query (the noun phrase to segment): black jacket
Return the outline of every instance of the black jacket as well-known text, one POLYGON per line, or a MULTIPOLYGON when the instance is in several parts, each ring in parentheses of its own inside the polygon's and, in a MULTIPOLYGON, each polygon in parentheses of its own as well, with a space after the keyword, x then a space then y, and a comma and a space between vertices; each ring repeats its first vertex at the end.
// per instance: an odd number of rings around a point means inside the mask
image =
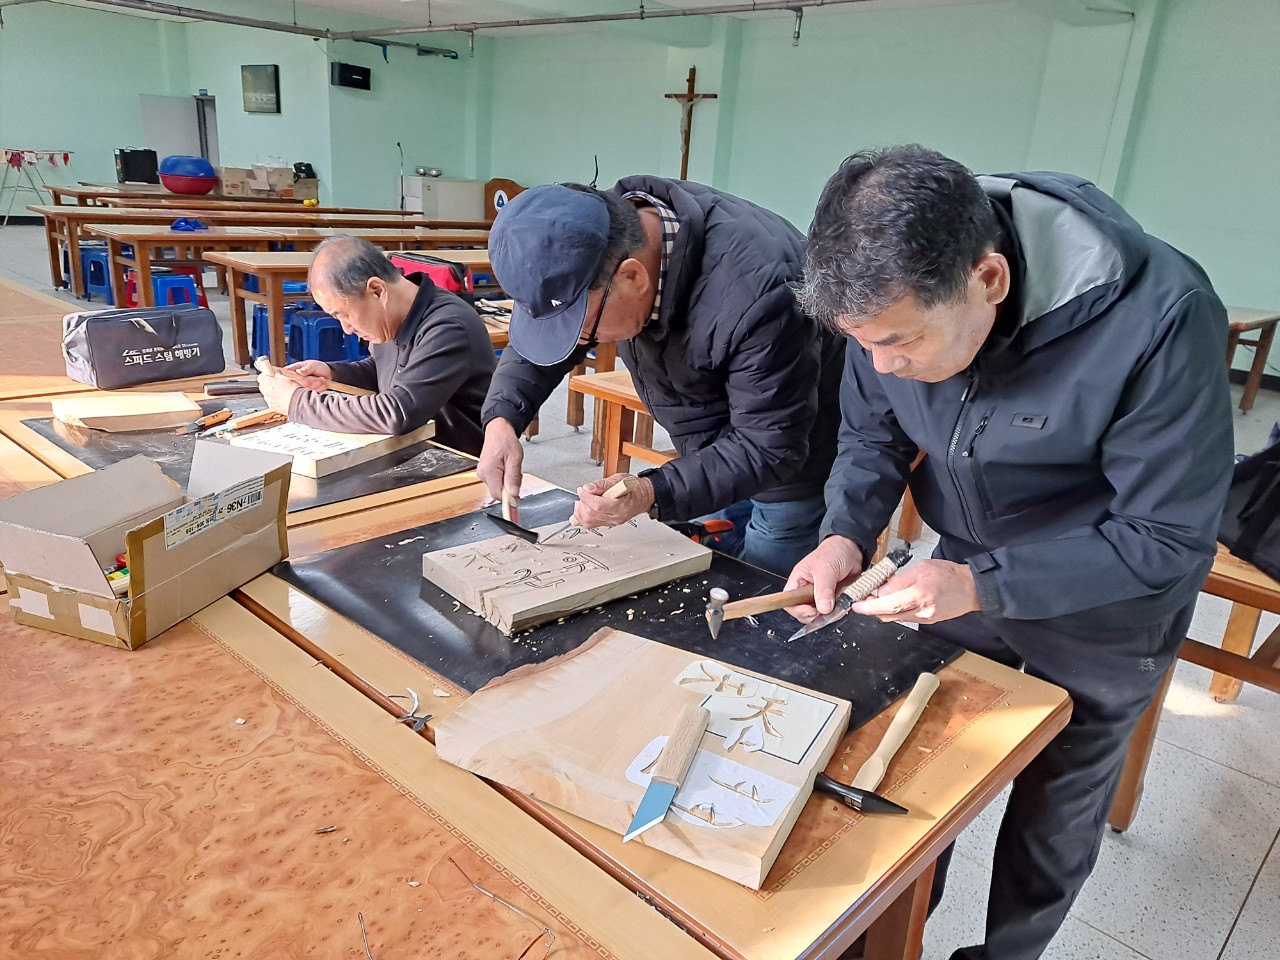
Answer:
POLYGON ((412 431, 435 418, 437 442, 477 456, 484 440, 479 415, 495 365, 494 349, 483 321, 471 306, 451 292, 440 289, 422 274, 408 278, 421 286, 397 337, 391 343, 370 345, 370 357, 359 361, 328 363, 335 382, 376 391, 372 396, 355 397, 334 391, 319 393, 308 390, 296 390, 290 402, 289 419, 321 429, 340 432, 400 435, 412 431))
MULTIPOLYGON (((618 195, 641 189, 672 207, 680 222, 664 286, 660 315, 631 340, 618 343, 619 354, 647 408, 670 435, 681 457, 648 474, 656 493, 657 516, 665 520, 688 519, 748 498, 782 502, 820 494, 833 460, 839 419, 838 397, 844 342, 800 312, 789 284, 800 277, 804 239, 787 220, 747 201, 692 182, 639 176, 623 179, 612 190, 618 195)), ((484 410, 484 422, 502 416, 521 432, 557 384, 582 356, 581 350, 558 366, 538 367, 508 348, 502 355, 484 410)))
POLYGON ((1233 438, 1224 356, 1227 323, 1224 309, 1199 265, 1144 230, 1091 183, 1061 174, 1038 173, 979 178, 1005 224, 1016 270, 1017 296, 968 371, 937 384, 916 382, 876 373, 867 352, 851 342, 841 403, 844 416, 839 455, 827 491, 828 511, 822 534, 841 533, 869 551, 902 494, 917 449, 927 454, 909 482, 923 519, 941 535, 941 556, 971 566, 983 610, 1012 619, 1066 618, 1084 626, 1112 627, 1153 623, 1193 601, 1212 563, 1216 532, 1232 467, 1233 438))

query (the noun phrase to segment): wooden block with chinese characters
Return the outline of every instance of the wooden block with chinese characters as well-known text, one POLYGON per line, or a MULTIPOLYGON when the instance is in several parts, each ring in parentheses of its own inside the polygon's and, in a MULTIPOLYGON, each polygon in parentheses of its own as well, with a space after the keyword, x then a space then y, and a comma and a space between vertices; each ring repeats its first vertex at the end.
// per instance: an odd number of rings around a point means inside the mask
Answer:
POLYGON ((850 702, 783 683, 630 634, 604 627, 574 652, 548 662, 518 669, 478 691, 437 726, 437 751, 445 760, 622 834, 634 815, 658 755, 682 708, 691 703, 707 707, 712 717, 694 761, 666 819, 636 840, 758 890, 811 792, 816 774, 824 768, 848 726, 850 702))
MULTIPOLYGON (((648 517, 638 517, 617 527, 589 530, 574 528, 544 544, 533 544, 509 535, 426 553, 423 558, 423 576, 508 634, 706 570, 711 563, 711 551, 648 517)), ((542 535, 561 526, 554 523, 538 530, 542 535)))
POLYGON ((434 420, 409 433, 397 436, 369 434, 349 434, 330 432, 291 422, 241 435, 230 436, 231 445, 256 448, 289 455, 294 459, 293 472, 311 478, 320 478, 361 464, 412 445, 433 438, 435 430, 434 420))

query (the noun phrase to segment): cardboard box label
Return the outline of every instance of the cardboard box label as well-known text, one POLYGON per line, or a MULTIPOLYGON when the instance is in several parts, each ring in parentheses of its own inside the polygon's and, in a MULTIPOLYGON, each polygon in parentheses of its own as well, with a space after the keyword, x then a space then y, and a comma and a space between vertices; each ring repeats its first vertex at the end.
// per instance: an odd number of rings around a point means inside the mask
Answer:
POLYGON ((216 493, 188 502, 164 515, 165 549, 170 550, 233 515, 256 507, 263 501, 264 489, 264 477, 259 476, 241 482, 216 493))
POLYGON ((80 621, 83 627, 88 630, 100 632, 111 636, 115 635, 116 630, 112 614, 107 610, 82 603, 78 603, 80 621))
POLYGON ((28 590, 18 587, 17 596, 14 600, 12 605, 21 609, 29 615, 48 619, 52 619, 47 596, 39 592, 28 590))

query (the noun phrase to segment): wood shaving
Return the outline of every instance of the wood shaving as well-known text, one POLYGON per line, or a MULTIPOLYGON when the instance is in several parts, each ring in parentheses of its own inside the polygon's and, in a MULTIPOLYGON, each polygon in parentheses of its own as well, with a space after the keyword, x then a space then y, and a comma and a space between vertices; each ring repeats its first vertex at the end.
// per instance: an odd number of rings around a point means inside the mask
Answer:
POLYGON ((435 687, 432 692, 434 696, 441 698, 449 698, 452 694, 448 691, 439 687, 435 687))
POLYGON ((319 828, 318 828, 313 831, 314 834, 325 834, 334 832, 339 828, 335 825, 331 825, 319 828))
POLYGON ((243 718, 236 718, 235 723, 239 725, 244 725, 247 721, 243 718))

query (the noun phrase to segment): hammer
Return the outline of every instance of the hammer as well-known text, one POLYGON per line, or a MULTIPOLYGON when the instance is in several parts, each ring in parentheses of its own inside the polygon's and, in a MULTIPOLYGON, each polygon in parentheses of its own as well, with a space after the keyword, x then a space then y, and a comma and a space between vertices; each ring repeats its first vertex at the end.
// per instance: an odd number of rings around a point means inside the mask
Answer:
POLYGON ((791 590, 761 595, 728 603, 728 592, 720 588, 712 588, 705 612, 712 638, 716 639, 724 620, 741 618, 780 609, 802 603, 813 603, 813 587, 809 585, 791 590))

